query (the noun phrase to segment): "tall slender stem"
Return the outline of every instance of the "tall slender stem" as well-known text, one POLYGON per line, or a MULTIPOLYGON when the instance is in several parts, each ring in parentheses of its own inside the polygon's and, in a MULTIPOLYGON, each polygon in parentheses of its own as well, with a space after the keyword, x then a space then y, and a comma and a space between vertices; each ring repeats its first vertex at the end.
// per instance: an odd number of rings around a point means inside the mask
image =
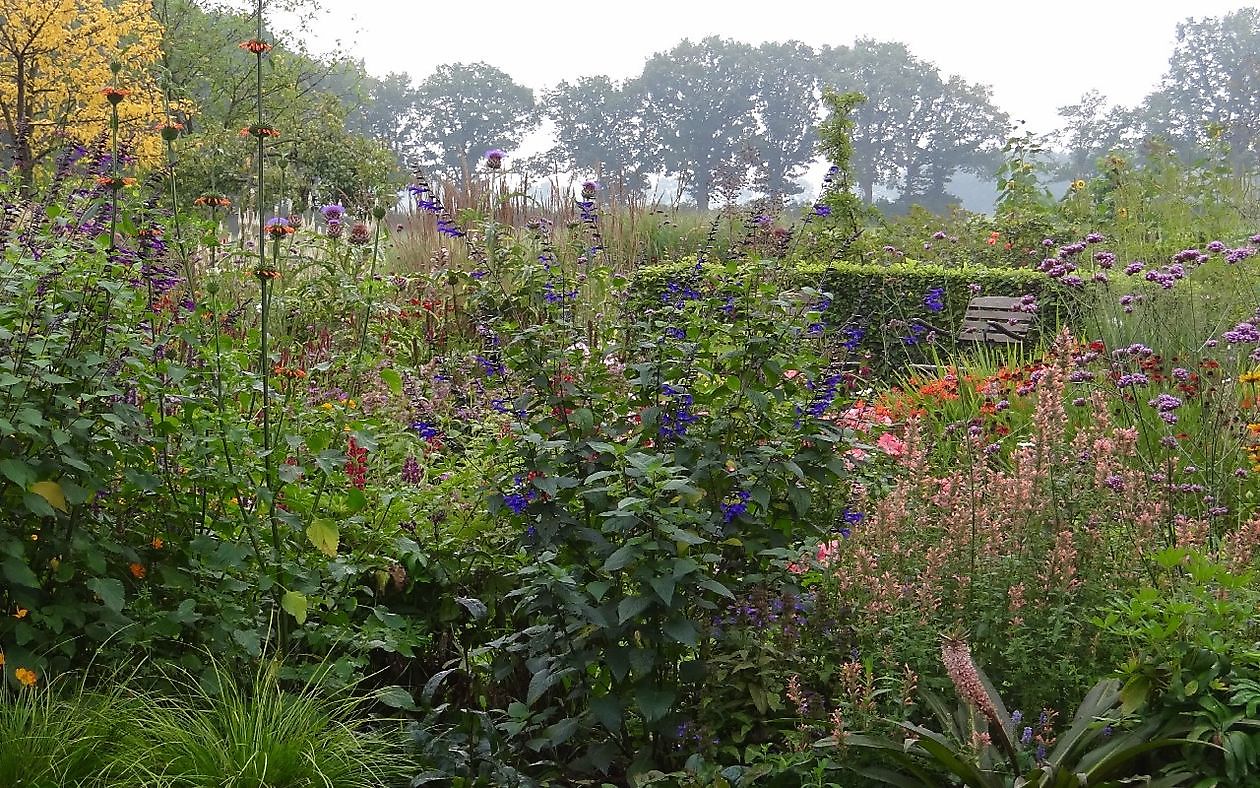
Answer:
POLYGON ((118 198, 119 190, 121 185, 119 171, 118 141, 119 133, 118 105, 115 101, 111 101, 111 213, 110 220, 111 224, 109 250, 117 250, 117 232, 118 198))
MULTIPOLYGON (((267 272, 266 255, 266 237, 264 195, 264 116, 263 109, 262 64, 264 52, 261 46, 256 46, 256 207, 257 211, 259 272, 267 272)), ((261 334, 259 368, 262 386, 263 447, 265 470, 265 485, 270 491, 272 463, 270 448, 270 404, 268 334, 268 315, 270 304, 270 276, 260 276, 261 298, 261 334)), ((263 0, 257 0, 256 41, 261 42, 263 38, 263 0)), ((279 246, 277 242, 275 256, 278 264, 279 246)), ((278 539, 272 547, 278 551, 278 539)))

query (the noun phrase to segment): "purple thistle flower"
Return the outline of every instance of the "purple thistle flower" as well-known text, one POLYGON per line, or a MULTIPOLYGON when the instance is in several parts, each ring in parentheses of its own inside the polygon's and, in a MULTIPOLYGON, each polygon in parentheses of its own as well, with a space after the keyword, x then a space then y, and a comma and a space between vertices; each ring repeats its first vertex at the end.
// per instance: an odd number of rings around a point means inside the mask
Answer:
POLYGON ((417 458, 413 455, 409 455, 404 462, 401 473, 402 482, 413 485, 421 483, 421 472, 417 458))

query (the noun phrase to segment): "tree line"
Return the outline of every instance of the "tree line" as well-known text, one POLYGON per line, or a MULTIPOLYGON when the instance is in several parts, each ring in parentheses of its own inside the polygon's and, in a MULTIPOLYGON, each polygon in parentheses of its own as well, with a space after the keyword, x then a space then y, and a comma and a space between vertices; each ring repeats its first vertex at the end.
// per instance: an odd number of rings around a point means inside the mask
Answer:
MULTIPOLYGON (((586 76, 535 91, 482 62, 444 64, 418 81, 405 72, 376 77, 345 51, 314 54, 295 36, 276 41, 265 76, 264 99, 282 134, 271 150, 298 204, 327 194, 352 201, 415 164, 446 180, 465 176, 488 148, 514 152, 540 127, 549 131, 549 148, 513 162, 513 169, 541 176, 565 173, 597 178, 631 192, 646 189, 654 175, 673 176, 702 210, 745 187, 790 198, 803 190, 797 180, 815 159, 818 124, 824 120, 823 90, 856 91, 866 98, 852 111, 854 183, 868 202, 881 190, 896 192, 900 202, 939 207, 952 200, 948 184, 960 172, 990 177, 1013 126, 988 87, 942 71, 900 43, 861 38, 848 45, 813 47, 794 41, 752 45, 718 37, 685 41, 651 56, 633 78, 586 76)), ((101 0, 0 1, 7 23, 0 39, 0 137, 28 177, 66 138, 83 141, 100 132, 106 114, 99 83, 123 80, 133 88, 125 121, 140 133, 159 115, 181 127, 182 167, 202 191, 243 190, 252 153, 236 133, 254 113, 253 90, 238 43, 253 36, 248 15, 230 6, 182 0, 108 2, 101 0), (110 51, 126 53, 109 73, 110 51)), ((1260 11, 1249 7, 1223 16, 1181 22, 1166 74, 1139 106, 1115 106, 1094 90, 1059 111, 1065 124, 1052 135, 1061 177, 1087 176, 1099 157, 1115 149, 1139 152, 1156 141, 1190 158, 1208 146, 1227 146, 1231 163, 1240 171, 1255 167, 1260 115, 1260 11)), ((313 13, 319 0, 276 0, 296 18, 313 13)))

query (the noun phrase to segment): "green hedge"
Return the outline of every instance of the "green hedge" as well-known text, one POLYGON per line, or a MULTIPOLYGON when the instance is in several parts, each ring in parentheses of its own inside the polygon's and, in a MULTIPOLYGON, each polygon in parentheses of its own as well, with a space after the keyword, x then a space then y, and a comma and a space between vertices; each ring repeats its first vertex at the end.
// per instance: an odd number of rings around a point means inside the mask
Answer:
POLYGON ((1037 347, 1080 312, 1079 294, 1035 270, 986 267, 947 267, 910 261, 888 265, 837 262, 798 265, 790 268, 756 268, 749 264, 737 268, 711 264, 698 268, 692 259, 673 263, 640 268, 632 278, 630 303, 637 308, 660 302, 671 282, 687 283, 703 291, 723 290, 736 281, 755 275, 780 281, 787 288, 811 287, 829 294, 832 301, 824 314, 825 325, 878 370, 894 369, 908 363, 929 363, 943 356, 975 348, 975 343, 956 340, 966 306, 978 289, 980 295, 1023 297, 1031 294, 1037 301, 1037 318, 1024 346, 1037 347), (939 288, 939 312, 928 306, 928 293, 939 288), (939 332, 911 328, 917 319, 937 328, 939 332))

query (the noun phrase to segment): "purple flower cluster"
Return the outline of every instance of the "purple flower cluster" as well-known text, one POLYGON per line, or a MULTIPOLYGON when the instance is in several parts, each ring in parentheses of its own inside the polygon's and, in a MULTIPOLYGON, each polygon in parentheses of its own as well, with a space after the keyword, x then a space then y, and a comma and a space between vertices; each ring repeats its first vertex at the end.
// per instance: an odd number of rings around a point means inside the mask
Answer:
POLYGON ((841 344, 847 350, 852 351, 856 351, 859 347, 866 334, 865 328, 858 325, 846 326, 841 332, 845 338, 841 344))
POLYGON ((687 301, 701 299, 701 293, 689 284, 672 280, 666 284, 666 291, 660 296, 663 303, 671 304, 676 308, 682 308, 687 301))
POLYGON ((729 524, 747 512, 748 505, 750 498, 750 493, 746 491, 741 490, 720 504, 720 507, 724 523, 729 524))
POLYGON ((825 376, 820 384, 810 383, 808 387, 816 391, 807 409, 808 413, 817 418, 822 416, 832 405, 837 395, 839 386, 844 378, 843 374, 836 373, 825 376))
POLYGON ((518 516, 524 513, 531 502, 537 498, 537 491, 530 486, 522 476, 518 475, 512 479, 517 489, 503 495, 503 503, 513 514, 518 516))
POLYGON ((1257 329, 1256 322, 1246 321, 1238 324, 1232 329, 1226 331, 1221 335, 1221 339, 1231 344, 1250 343, 1260 342, 1260 329, 1257 329))
POLYGON ((420 437, 426 440, 430 440, 439 437, 440 433, 436 427, 425 421, 417 421, 412 424, 411 428, 418 433, 420 437))
POLYGON ((1177 423, 1177 417, 1176 410, 1181 407, 1182 401, 1178 398, 1172 395, 1165 393, 1161 393, 1154 398, 1149 400, 1148 404, 1156 409, 1161 419, 1168 424, 1173 424, 1177 423))
POLYGON ((662 393, 667 400, 662 404, 661 421, 659 431, 660 437, 677 439, 685 435, 690 424, 697 422, 697 417, 689 411, 694 403, 694 397, 690 394, 669 384, 663 384, 662 393))
POLYGON ((944 308, 944 289, 940 287, 936 287, 928 290, 924 297, 923 302, 924 306, 931 312, 941 312, 944 308))
POLYGON ((402 481, 407 484, 415 485, 420 483, 422 478, 422 473, 417 458, 413 455, 409 455, 404 462, 401 472, 402 481))
POLYGON ((543 292, 543 298, 548 303, 561 303, 567 300, 576 300, 578 295, 578 290, 564 291, 558 290, 552 282, 549 282, 544 285, 543 292))

